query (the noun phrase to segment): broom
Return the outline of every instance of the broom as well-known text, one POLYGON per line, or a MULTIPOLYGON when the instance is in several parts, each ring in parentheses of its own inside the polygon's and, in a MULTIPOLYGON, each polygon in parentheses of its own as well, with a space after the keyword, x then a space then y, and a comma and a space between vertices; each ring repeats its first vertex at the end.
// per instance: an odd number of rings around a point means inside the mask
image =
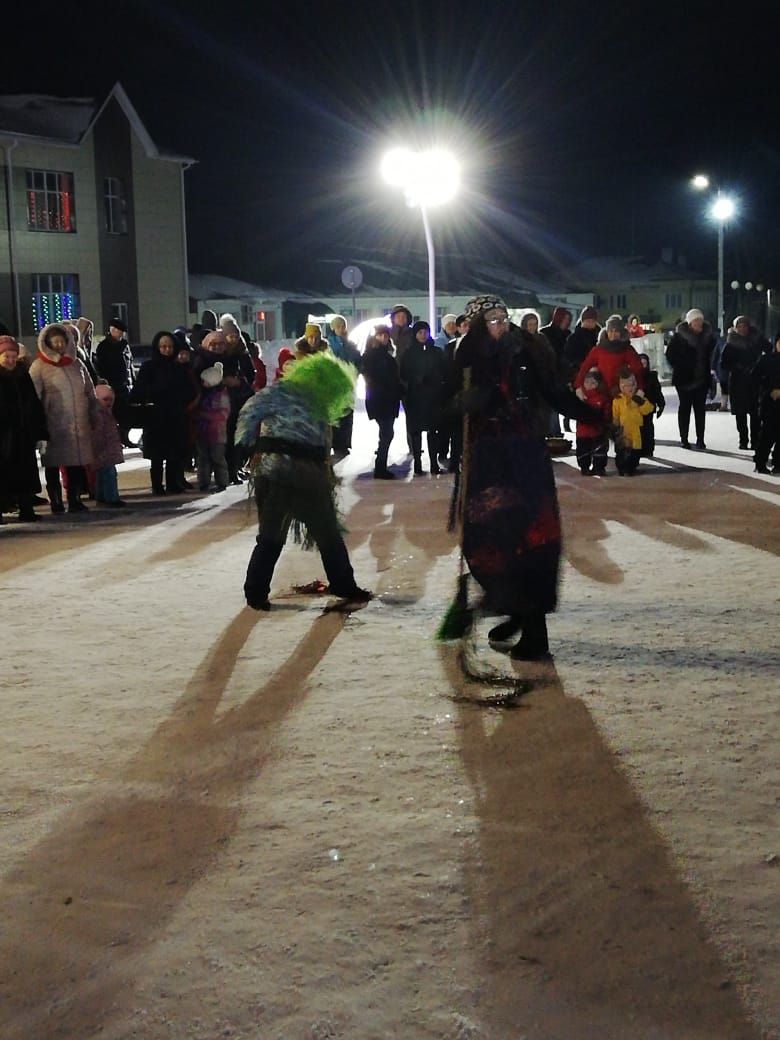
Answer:
MULTIPOLYGON (((468 574, 466 570, 463 546, 463 520, 466 498, 467 480, 470 464, 469 414, 464 408, 463 425, 463 445, 460 472, 456 478, 456 485, 453 492, 449 529, 453 529, 459 519, 461 529, 458 577, 455 596, 438 627, 435 637, 437 641, 448 641, 462 639, 471 630, 473 623, 473 612, 468 605, 468 574)), ((471 369, 464 369, 463 388, 468 391, 470 383, 471 369)))

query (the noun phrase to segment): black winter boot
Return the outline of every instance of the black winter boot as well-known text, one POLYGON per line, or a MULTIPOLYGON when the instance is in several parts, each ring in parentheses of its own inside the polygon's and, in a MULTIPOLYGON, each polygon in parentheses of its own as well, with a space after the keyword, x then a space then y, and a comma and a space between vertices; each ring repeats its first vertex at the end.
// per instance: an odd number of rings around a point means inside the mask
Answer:
POLYGON ((550 659, 548 637, 545 614, 540 614, 526 619, 523 623, 523 632, 519 641, 510 652, 511 659, 518 660, 533 661, 550 659))

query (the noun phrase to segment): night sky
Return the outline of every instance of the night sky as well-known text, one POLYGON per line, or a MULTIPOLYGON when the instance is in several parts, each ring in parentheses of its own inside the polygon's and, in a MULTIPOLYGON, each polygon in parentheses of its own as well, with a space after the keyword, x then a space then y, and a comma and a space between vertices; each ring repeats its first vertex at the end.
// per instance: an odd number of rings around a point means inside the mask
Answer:
POLYGON ((6 33, 0 92, 102 97, 119 79, 160 147, 198 159, 187 178, 191 270, 304 288, 312 260, 327 258, 350 263, 369 252, 399 264, 425 251, 419 217, 378 180, 378 160, 388 144, 440 141, 454 148, 464 166, 464 188, 456 201, 434 215, 436 242, 442 254, 493 259, 532 276, 598 254, 657 256, 663 246, 672 246, 707 274, 715 274, 716 236, 703 199, 687 186, 691 174, 703 169, 740 198, 740 216, 727 231, 727 276, 780 286, 780 252, 773 243, 780 213, 780 148, 771 4, 738 9, 694 3, 473 2, 373 2, 165 2, 14 5, 15 33, 6 33))

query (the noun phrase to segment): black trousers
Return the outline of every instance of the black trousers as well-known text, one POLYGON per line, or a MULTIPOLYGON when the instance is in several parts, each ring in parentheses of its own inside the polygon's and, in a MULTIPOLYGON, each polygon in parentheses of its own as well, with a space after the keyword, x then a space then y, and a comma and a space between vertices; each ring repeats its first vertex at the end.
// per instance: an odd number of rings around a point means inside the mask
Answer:
POLYGON ((696 441, 704 442, 707 390, 706 386, 692 390, 685 390, 678 388, 679 403, 678 416, 678 424, 681 441, 687 442, 689 438, 690 415, 693 409, 696 434, 696 441))
POLYGON ((770 453, 774 448, 774 466, 777 467, 780 462, 780 402, 775 402, 762 418, 761 428, 755 452, 755 464, 760 467, 766 467, 770 453))
MULTIPOLYGON (((81 494, 88 490, 85 468, 81 466, 69 466, 65 467, 67 475, 67 498, 69 505, 80 501, 81 494)), ((47 466, 45 470, 45 481, 48 495, 52 502, 62 502, 62 492, 59 467, 47 466)))
POLYGON ((616 463, 619 474, 634 474, 638 468, 641 456, 640 450, 631 448, 621 447, 616 447, 616 463))
POLYGON ((655 448, 655 441, 654 418, 653 413, 643 417, 643 424, 641 430, 641 435, 642 443, 641 454, 646 457, 650 457, 654 454, 655 448))
POLYGON ((583 473, 593 472, 595 474, 602 474, 606 471, 608 452, 608 441, 606 436, 594 437, 585 437, 577 436, 576 445, 577 462, 583 473))
POLYGON ((304 524, 310 538, 316 543, 332 594, 339 596, 350 596, 357 587, 347 549, 342 537, 325 470, 315 479, 310 488, 295 488, 259 478, 256 490, 259 521, 259 531, 246 574, 244 589, 247 602, 258 603, 267 599, 275 566, 286 542, 290 526, 294 520, 304 524))
POLYGON ((352 444, 353 420, 354 416, 354 412, 349 412, 333 427, 332 440, 332 446, 335 451, 342 452, 347 452, 351 450, 352 444))
POLYGON ((379 437, 378 446, 376 454, 376 470, 386 469, 389 450, 394 436, 394 417, 387 417, 382 419, 377 420, 379 431, 379 437))
POLYGON ((758 431, 759 427, 757 414, 754 412, 740 412, 734 414, 739 437, 739 444, 753 448, 757 447, 758 437, 758 431))

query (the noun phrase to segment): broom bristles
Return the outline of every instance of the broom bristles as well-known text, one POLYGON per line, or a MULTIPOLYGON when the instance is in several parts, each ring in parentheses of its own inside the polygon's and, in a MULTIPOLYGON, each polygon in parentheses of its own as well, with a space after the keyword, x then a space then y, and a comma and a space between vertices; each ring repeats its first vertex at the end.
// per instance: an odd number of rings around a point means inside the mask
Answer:
POLYGON ((467 574, 459 575, 456 594, 445 614, 437 630, 435 637, 437 641, 447 641, 461 639, 467 634, 473 624, 473 612, 468 605, 467 574))

